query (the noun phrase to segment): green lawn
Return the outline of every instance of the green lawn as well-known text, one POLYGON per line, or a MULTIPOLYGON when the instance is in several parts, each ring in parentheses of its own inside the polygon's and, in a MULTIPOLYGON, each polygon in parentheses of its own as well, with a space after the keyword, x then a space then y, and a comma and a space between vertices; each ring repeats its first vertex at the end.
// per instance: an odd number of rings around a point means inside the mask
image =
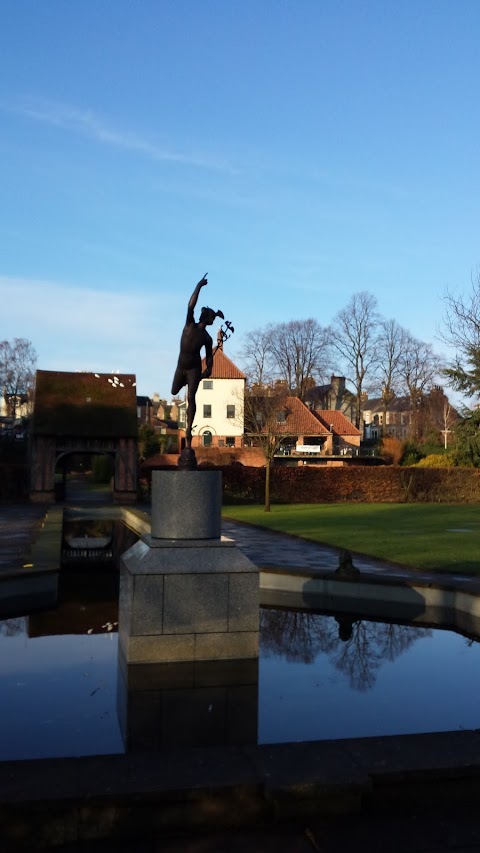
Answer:
POLYGON ((292 505, 274 505, 270 513, 265 513, 262 506, 225 506, 223 512, 225 517, 296 535, 306 539, 344 548, 416 568, 455 573, 480 574, 480 505, 399 504, 296 504, 292 505))

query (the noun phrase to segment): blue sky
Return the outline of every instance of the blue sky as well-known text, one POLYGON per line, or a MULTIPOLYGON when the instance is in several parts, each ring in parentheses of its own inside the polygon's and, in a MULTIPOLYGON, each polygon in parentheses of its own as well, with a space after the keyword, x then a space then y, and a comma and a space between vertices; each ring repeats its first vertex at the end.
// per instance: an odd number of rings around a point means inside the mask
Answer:
POLYGON ((466 291, 479 264, 480 174, 479 165, 480 113, 478 109, 480 5, 476 0, 206 0, 48 0, 3 3, 0 12, 0 338, 27 337, 35 344, 41 369, 136 372, 139 393, 169 395, 187 301, 196 282, 208 270, 209 284, 202 302, 222 311, 237 329, 225 349, 235 359, 246 334, 265 323, 311 317, 326 326, 356 291, 367 290, 377 297, 382 315, 395 318, 417 336, 446 351, 436 339, 446 288, 466 291))

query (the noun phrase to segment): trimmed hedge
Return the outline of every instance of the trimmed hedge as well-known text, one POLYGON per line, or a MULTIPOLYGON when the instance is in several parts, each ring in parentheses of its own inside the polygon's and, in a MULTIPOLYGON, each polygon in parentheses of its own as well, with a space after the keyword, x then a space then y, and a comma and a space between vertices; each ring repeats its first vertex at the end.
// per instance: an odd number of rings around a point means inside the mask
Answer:
MULTIPOLYGON (((398 466, 378 467, 347 466, 311 468, 273 467, 271 473, 271 501, 277 503, 387 502, 399 503, 408 502, 480 503, 480 470, 468 468, 406 468, 398 466)), ((224 502, 243 502, 262 503, 264 498, 264 469, 230 466, 223 468, 224 502)))

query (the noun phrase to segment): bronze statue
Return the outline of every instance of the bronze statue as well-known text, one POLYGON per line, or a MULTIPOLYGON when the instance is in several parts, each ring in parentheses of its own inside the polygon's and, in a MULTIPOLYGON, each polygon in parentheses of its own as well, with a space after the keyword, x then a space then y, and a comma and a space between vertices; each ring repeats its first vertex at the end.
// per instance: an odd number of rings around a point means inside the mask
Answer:
POLYGON ((200 381, 210 376, 213 364, 212 338, 206 330, 207 326, 212 324, 217 316, 224 319, 224 314, 207 307, 202 308, 198 324, 195 320, 194 311, 200 291, 208 283, 205 275, 198 283, 189 300, 186 321, 181 337, 179 358, 172 385, 171 393, 175 396, 186 384, 187 388, 187 412, 186 445, 187 452, 191 450, 192 430, 196 409, 195 397, 200 381), (201 348, 205 347, 206 361, 206 368, 202 373, 201 366, 201 348))

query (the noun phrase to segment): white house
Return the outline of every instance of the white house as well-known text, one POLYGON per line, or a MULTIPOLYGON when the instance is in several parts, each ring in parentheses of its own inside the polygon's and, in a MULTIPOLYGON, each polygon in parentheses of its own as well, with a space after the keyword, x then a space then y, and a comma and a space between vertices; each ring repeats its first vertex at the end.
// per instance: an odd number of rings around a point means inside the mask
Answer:
MULTIPOLYGON (((192 447, 207 446, 230 447, 241 447, 244 433, 244 420, 243 413, 246 375, 225 355, 222 348, 218 348, 213 357, 213 366, 211 376, 200 381, 196 396, 196 412, 192 442, 192 447)), ((205 358, 202 363, 202 371, 206 368, 205 358)))

